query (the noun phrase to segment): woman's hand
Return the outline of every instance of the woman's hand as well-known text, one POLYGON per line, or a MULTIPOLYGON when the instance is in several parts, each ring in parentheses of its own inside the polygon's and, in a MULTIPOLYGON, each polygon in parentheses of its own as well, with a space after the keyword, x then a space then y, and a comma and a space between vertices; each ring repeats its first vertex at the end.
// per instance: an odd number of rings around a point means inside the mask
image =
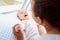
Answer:
POLYGON ((19 24, 17 24, 13 26, 13 33, 17 39, 18 40, 24 40, 24 35, 22 30, 21 29, 19 24))
POLYGON ((29 19, 29 15, 28 15, 27 11, 23 10, 19 10, 18 15, 17 13, 17 17, 21 20, 28 20, 29 19))

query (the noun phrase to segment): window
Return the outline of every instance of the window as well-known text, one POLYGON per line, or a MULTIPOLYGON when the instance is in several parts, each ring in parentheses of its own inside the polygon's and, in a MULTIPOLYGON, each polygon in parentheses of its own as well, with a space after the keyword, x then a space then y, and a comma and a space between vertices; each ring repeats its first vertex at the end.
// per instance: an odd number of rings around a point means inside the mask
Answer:
POLYGON ((22 4, 25 3, 23 2, 27 0, 1 0, 0 0, 0 6, 3 5, 11 5, 18 4, 22 4))
POLYGON ((30 0, 0 0, 0 14, 3 14, 11 12, 15 12, 21 9, 29 10, 30 8, 30 0), (12 4, 12 2, 13 2, 13 3, 12 4))

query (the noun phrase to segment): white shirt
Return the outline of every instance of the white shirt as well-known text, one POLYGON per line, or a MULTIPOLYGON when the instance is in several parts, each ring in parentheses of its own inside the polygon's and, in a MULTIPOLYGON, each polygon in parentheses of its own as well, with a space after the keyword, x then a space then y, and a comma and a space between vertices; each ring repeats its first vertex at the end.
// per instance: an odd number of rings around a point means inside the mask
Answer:
POLYGON ((36 40, 60 40, 60 35, 58 34, 46 34, 48 35, 44 35, 40 37, 41 38, 36 40))

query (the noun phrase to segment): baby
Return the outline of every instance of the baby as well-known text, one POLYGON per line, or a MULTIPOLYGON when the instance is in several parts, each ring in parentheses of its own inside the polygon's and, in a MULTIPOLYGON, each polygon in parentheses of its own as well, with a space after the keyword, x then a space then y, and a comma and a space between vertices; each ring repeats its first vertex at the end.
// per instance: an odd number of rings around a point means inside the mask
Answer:
POLYGON ((38 31, 41 30, 40 34, 45 34, 46 32, 42 27, 38 30, 39 27, 39 25, 37 25, 37 23, 35 23, 33 19, 30 19, 30 16, 28 15, 27 11, 24 10, 20 10, 17 15, 17 16, 19 18, 19 20, 21 20, 23 23, 24 24, 24 30, 21 30, 21 24, 17 24, 13 27, 13 32, 15 36, 17 38, 17 40, 35 40, 41 36, 40 36, 38 31), (21 37, 21 35, 18 34, 23 34, 22 37, 21 37), (25 39, 24 39, 24 35, 25 35, 25 39), (19 32, 19 31, 21 31, 19 32), (44 31, 43 31, 44 30, 44 31), (21 33, 20 33, 21 32, 21 33), (22 38, 23 37, 23 38, 22 38), (20 39, 21 38, 21 39, 20 39))
POLYGON ((27 12, 25 11, 27 10, 20 10, 17 15, 17 17, 21 20, 29 20, 29 16, 27 12))

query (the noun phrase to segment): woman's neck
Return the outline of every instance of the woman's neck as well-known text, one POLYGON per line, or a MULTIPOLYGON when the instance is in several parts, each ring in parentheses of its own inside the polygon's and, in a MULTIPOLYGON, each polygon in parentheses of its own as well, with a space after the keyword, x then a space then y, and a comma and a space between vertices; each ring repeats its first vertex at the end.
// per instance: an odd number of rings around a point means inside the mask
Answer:
POLYGON ((56 29, 51 29, 49 32, 47 31, 48 34, 60 34, 60 32, 56 29))
POLYGON ((47 22, 45 21, 43 24, 44 28, 45 27, 48 34, 60 34, 60 33, 56 28, 52 28, 54 27, 52 26, 47 22))

